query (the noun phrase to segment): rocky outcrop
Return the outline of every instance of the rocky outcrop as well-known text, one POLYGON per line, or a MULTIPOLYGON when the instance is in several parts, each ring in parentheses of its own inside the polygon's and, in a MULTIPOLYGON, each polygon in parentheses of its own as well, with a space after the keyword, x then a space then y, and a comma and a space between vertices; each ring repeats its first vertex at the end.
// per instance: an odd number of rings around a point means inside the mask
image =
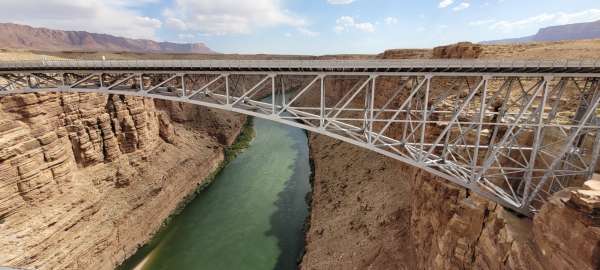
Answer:
POLYGON ((443 58, 447 59, 450 58, 471 59, 479 57, 483 51, 482 45, 475 44, 468 42, 461 42, 453 45, 443 46, 437 47, 433 49, 433 58, 443 58))
POLYGON ((400 59, 431 58, 432 54, 432 50, 430 49, 393 49, 391 50, 386 50, 385 52, 378 55, 378 58, 383 59, 400 59))
POLYGON ((519 217, 497 205, 475 195, 470 195, 462 189, 425 174, 420 174, 415 179, 411 222, 412 238, 416 251, 417 269, 599 269, 600 224, 598 224, 600 201, 598 181, 587 182, 588 187, 568 190, 555 194, 534 219, 519 217))
POLYGON ((159 108, 154 100, 136 97, 110 96, 89 93, 57 94, 14 95, 0 98, 0 235, 0 265, 36 269, 112 269, 148 240, 168 216, 188 194, 194 192, 204 179, 218 168, 223 158, 223 147, 234 140, 243 125, 244 117, 223 112, 214 112, 199 119, 193 117, 200 114, 194 106, 174 116, 171 111, 159 108), (219 123, 228 123, 209 133, 219 123), (187 121, 179 121, 183 116, 187 121))
POLYGON ((600 269, 600 179, 596 178, 586 182, 582 188, 567 190, 555 195, 534 219, 533 236, 543 255, 546 268, 554 267, 558 269, 600 269))

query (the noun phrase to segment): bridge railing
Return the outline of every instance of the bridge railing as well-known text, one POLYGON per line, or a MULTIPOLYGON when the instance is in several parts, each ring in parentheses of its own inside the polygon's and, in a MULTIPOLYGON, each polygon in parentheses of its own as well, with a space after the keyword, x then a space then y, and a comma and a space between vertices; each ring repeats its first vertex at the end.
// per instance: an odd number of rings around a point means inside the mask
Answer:
POLYGON ((193 67, 222 68, 228 67, 233 68, 325 68, 329 69, 344 68, 417 68, 421 67, 434 68, 554 68, 560 67, 569 68, 587 67, 600 68, 600 59, 578 60, 537 60, 505 59, 498 60, 494 59, 473 59, 469 60, 459 59, 417 59, 389 60, 371 59, 369 60, 35 60, 13 61, 0 61, 0 68, 66 68, 139 68, 189 68, 193 67))

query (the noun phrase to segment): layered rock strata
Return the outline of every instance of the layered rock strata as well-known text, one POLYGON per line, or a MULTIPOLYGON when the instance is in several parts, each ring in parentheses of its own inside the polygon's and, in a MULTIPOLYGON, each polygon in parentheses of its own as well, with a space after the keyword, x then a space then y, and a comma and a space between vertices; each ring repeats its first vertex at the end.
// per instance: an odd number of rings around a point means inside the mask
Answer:
POLYGON ((243 125, 244 117, 204 108, 189 107, 184 111, 170 110, 186 106, 140 98, 88 93, 58 94, 49 93, 17 95, 0 98, 0 234, 0 265, 32 269, 112 269, 144 244, 185 197, 194 191, 201 182, 218 168, 223 159, 223 148, 234 140, 243 125))

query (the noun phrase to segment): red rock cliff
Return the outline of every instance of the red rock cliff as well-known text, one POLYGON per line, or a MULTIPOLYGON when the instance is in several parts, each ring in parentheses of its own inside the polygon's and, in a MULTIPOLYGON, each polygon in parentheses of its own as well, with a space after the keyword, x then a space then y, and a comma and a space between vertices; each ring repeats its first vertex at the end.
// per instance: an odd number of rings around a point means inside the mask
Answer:
POLYGON ((0 98, 0 234, 0 265, 36 269, 112 269, 145 243, 183 199, 194 191, 205 178, 216 170, 223 159, 223 147, 231 143, 242 127, 244 117, 199 107, 188 108, 184 112, 169 108, 184 108, 179 105, 135 97, 111 96, 96 94, 26 94, 0 98), (200 120, 191 115, 205 115, 200 120), (190 115, 186 121, 179 119, 190 115))

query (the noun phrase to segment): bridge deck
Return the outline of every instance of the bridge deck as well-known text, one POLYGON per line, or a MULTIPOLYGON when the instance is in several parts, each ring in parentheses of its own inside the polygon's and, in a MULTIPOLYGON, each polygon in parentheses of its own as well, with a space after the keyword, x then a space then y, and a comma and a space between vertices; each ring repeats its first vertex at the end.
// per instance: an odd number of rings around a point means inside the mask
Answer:
POLYGON ((232 72, 333 72, 356 73, 372 72, 385 73, 417 72, 448 73, 548 73, 556 74, 577 73, 600 73, 600 60, 560 60, 556 61, 508 60, 482 60, 477 60, 119 60, 101 61, 79 60, 27 61, 8 61, 0 62, 0 72, 31 71, 40 71, 105 70, 138 71, 161 70, 159 71, 232 72))

